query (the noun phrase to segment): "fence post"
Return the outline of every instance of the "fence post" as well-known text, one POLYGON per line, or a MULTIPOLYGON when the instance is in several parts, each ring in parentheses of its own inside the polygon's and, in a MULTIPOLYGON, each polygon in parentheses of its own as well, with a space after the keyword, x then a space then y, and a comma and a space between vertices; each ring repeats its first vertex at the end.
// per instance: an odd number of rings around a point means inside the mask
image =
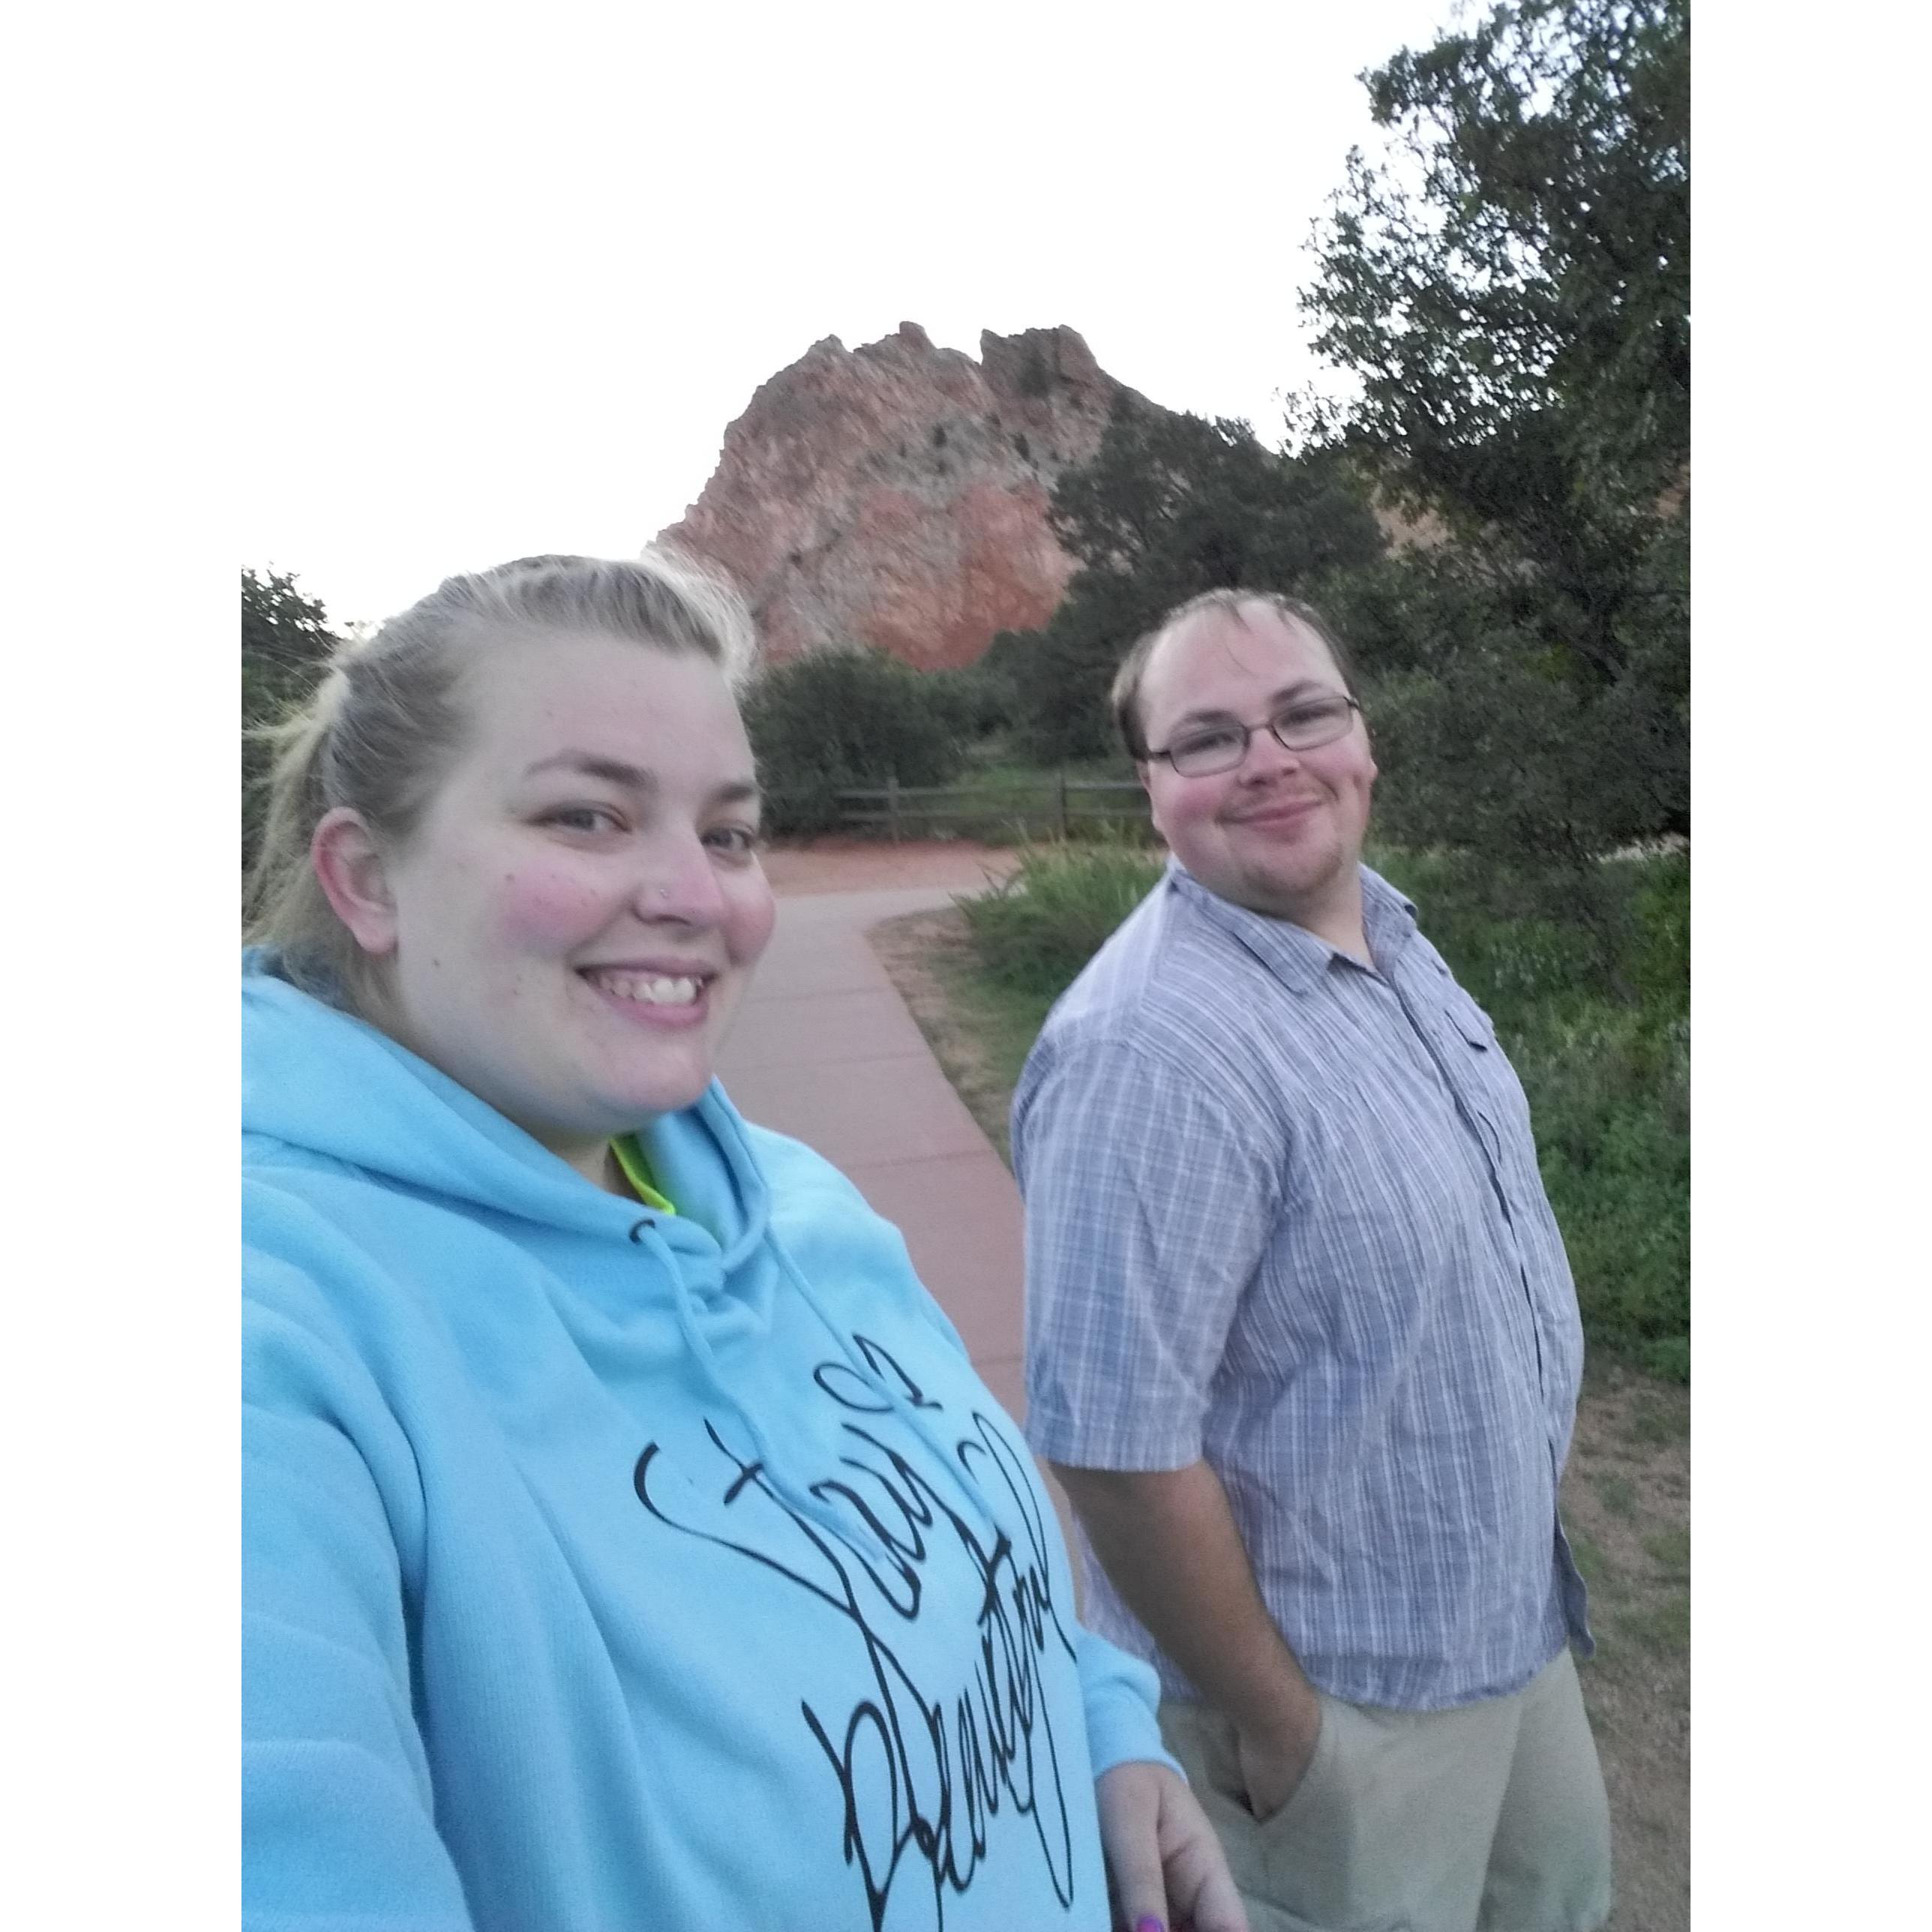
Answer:
POLYGON ((896 844, 901 841, 898 812, 898 783, 895 772, 888 776, 886 783, 886 796, 889 828, 891 842, 896 844))
POLYGON ((1064 841, 1067 838, 1069 822, 1068 806, 1068 784, 1066 770, 1063 764, 1057 771, 1058 818, 1059 837, 1064 841))

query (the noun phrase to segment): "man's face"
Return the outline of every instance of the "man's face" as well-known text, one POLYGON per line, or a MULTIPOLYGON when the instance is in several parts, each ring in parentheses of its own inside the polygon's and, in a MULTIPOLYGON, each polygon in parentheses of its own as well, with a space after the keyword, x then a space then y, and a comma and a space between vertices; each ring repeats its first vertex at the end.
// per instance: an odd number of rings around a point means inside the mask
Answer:
POLYGON ((1343 679, 1322 639, 1298 620, 1260 604, 1198 614, 1160 641, 1142 680, 1138 710, 1144 743, 1163 748, 1185 732, 1216 724, 1256 725, 1240 764, 1227 771, 1192 778, 1177 774, 1165 759, 1152 758, 1139 766, 1155 823, 1177 859, 1208 890, 1240 906, 1318 930, 1325 914, 1353 900, 1376 769, 1359 713, 1341 738, 1308 752, 1286 750, 1264 722, 1297 698, 1346 693, 1343 679))

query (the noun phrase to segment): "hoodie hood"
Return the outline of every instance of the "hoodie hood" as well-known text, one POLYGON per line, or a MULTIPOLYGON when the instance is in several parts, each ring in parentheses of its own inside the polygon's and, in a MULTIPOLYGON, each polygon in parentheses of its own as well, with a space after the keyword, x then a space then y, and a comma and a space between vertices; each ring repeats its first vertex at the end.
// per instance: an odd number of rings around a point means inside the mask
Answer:
MULTIPOLYGON (((582 1244, 580 1322, 594 1309, 620 1325, 635 1319, 640 1300, 668 1298, 692 1373, 735 1418, 771 1480, 802 1514, 836 1528, 836 1509, 808 1486, 795 1484, 719 1350, 758 1344, 772 1328, 774 1297, 796 1295, 872 1398, 924 1432, 928 1421, 895 1378, 882 1372, 796 1263, 774 1228, 770 1187, 751 1140, 758 1133, 768 1159, 795 1145, 748 1126, 716 1080, 693 1106, 642 1124, 637 1130, 659 1186, 679 1210, 669 1216, 601 1189, 460 1084, 368 1022, 313 996, 278 975, 272 955, 258 949, 244 955, 244 1149, 259 1168, 285 1164, 345 1168, 503 1233, 534 1253, 582 1244), (637 1250, 654 1255, 660 1267, 640 1275, 637 1250)), ((984 1514, 984 1498, 954 1472, 952 1485, 971 1514, 984 1514)))
MULTIPOLYGON (((339 1163, 470 1210, 587 1234, 628 1234, 642 1212, 638 1204, 594 1186, 566 1162, 449 1077, 370 1024, 309 994, 274 971, 272 956, 256 949, 244 956, 242 1124, 257 1157, 274 1158, 264 1143, 278 1143, 292 1154, 339 1163)), ((694 1106, 639 1128, 658 1180, 692 1224, 713 1234, 727 1270, 742 1262, 769 1232, 770 1193, 747 1146, 744 1124, 716 1081, 694 1106)))

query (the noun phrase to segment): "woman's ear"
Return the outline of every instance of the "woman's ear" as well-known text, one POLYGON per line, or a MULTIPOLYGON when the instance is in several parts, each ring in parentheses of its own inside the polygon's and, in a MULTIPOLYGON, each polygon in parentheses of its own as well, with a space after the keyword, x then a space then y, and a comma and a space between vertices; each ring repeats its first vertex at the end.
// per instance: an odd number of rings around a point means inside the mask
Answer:
POLYGON ((398 942, 396 908, 383 856, 362 814, 346 806, 332 808, 320 820, 311 841, 310 860, 318 881, 332 909, 364 952, 379 958, 394 952, 398 942))

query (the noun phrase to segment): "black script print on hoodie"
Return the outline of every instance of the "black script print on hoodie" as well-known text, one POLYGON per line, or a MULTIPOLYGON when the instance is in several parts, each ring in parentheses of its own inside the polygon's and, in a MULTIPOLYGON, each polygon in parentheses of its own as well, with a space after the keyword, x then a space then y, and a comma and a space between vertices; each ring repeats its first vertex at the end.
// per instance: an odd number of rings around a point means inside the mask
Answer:
MULTIPOLYGON (((964 1894, 987 1852, 988 1822, 1006 1807, 1030 1820, 1055 1896, 1064 1910, 1073 1898, 1071 1832, 1052 1711, 1040 1673, 1050 1646, 1075 1656, 1053 1599, 1048 1524, 1024 1456, 994 1414, 973 1411, 967 1432, 953 1441, 953 1466, 964 1482, 933 1481, 887 1440, 880 1418, 906 1424, 906 1410, 941 1412, 882 1346, 855 1336, 868 1364, 902 1392, 894 1403, 843 1360, 822 1362, 813 1372, 817 1390, 845 1412, 840 1472, 809 1485, 815 1508, 774 1484, 762 1463, 734 1452, 710 1420, 705 1432, 717 1453, 720 1502, 729 1508, 752 1491, 776 1506, 775 1539, 724 1537, 673 1517, 652 1488, 661 1445, 652 1442, 638 1460, 633 1478, 638 1497, 658 1521, 775 1572, 836 1613, 863 1660, 861 1689, 846 1712, 821 1711, 801 1699, 801 1716, 824 1751, 844 1799, 843 1858, 862 1876, 874 1932, 883 1924, 891 1888, 908 1871, 921 1871, 932 1887, 934 1926, 943 1928, 947 1892, 964 1894), (917 1684, 891 1639, 929 1613, 959 1618, 963 1645, 958 1674, 938 1688, 917 1684), (994 1498, 1022 1526, 1023 1548, 996 1522, 990 1502, 968 1515, 968 1496, 994 1498), (882 1799, 876 1774, 862 1782, 859 1767, 884 1760, 888 1775, 882 1799), (960 1618, 959 1598, 970 1591, 970 1611, 960 1618)), ((929 1462, 934 1444, 914 1436, 929 1462)))

